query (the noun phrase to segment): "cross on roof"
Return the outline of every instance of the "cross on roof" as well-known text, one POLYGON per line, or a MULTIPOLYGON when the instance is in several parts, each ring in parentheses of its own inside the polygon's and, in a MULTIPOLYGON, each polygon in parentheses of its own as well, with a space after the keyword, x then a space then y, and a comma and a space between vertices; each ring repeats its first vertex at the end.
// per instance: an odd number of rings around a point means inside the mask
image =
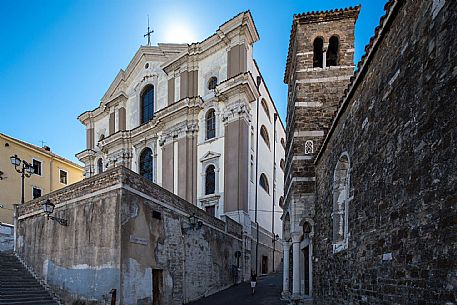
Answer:
POLYGON ((151 44, 150 35, 151 37, 151 34, 155 31, 151 30, 150 31, 149 20, 149 14, 148 17, 148 30, 146 34, 143 36, 146 37, 147 35, 148 39, 148 44, 146 45, 150 46, 151 44))

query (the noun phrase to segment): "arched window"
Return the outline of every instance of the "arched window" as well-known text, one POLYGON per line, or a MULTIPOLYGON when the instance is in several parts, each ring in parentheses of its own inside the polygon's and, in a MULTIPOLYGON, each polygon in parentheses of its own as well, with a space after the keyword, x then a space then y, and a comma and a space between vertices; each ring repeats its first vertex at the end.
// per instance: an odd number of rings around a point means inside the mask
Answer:
POLYGON ((99 158, 97 162, 97 173, 102 173, 103 171, 103 162, 102 158, 99 158))
POLYGON ((284 206, 284 198, 282 195, 279 199, 279 205, 282 209, 284 206))
POLYGON ((327 50, 326 59, 326 66, 336 66, 339 64, 338 63, 339 41, 337 36, 332 36, 329 41, 329 45, 327 50))
POLYGON ((281 168, 284 173, 285 171, 285 163, 284 159, 281 159, 280 162, 280 168, 281 168))
POLYGON ((263 172, 260 177, 259 183, 262 188, 269 194, 269 183, 267 177, 263 172))
POLYGON ((145 123, 149 121, 153 118, 154 110, 154 86, 150 85, 148 85, 143 91, 141 95, 141 123, 145 123))
POLYGON ((213 109, 211 109, 207 112, 206 117, 206 139, 210 139, 215 138, 216 134, 216 125, 215 110, 213 109))
POLYGON ((350 162, 347 154, 343 154, 339 159, 335 168, 334 174, 333 191, 333 245, 334 253, 347 248, 348 234, 348 205, 350 196, 350 162))
POLYGON ((284 138, 281 138, 281 145, 283 146, 284 150, 286 150, 286 146, 284 138))
POLYGON ((262 98, 261 103, 261 104, 270 122, 271 122, 271 119, 269 109, 267 104, 264 98, 263 100, 262 98))
POLYGON ((215 169, 214 165, 210 165, 206 168, 205 175, 205 195, 214 194, 215 192, 215 169))
POLYGON ((214 76, 210 78, 208 82, 208 89, 210 90, 214 90, 216 88, 217 84, 217 78, 214 76))
POLYGON ((313 145, 313 141, 311 140, 307 140, 305 143, 305 154, 313 154, 314 150, 313 145))
POLYGON ((270 147, 270 142, 268 132, 265 126, 263 124, 261 127, 260 134, 264 141, 268 147, 269 149, 270 147))
POLYGON ((314 51, 313 52, 313 67, 318 67, 322 68, 323 66, 323 40, 321 37, 317 37, 314 41, 313 46, 314 51))
POLYGON ((105 137, 104 134, 101 134, 99 138, 99 142, 103 140, 104 140, 105 137))
POLYGON ((140 175, 150 181, 153 181, 153 154, 151 149, 150 148, 146 148, 141 152, 140 156, 139 165, 140 163, 139 169, 140 175))

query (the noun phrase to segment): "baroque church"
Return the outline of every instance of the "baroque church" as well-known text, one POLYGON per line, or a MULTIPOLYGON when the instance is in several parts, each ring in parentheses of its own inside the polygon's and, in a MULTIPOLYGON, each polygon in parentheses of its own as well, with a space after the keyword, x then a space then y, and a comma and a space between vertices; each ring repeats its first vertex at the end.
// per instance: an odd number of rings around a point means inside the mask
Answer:
POLYGON ((354 66, 354 29, 361 7, 297 14, 293 18, 284 82, 288 85, 287 133, 284 208, 282 217, 284 245, 283 298, 295 303, 308 304, 457 304, 456 192, 457 144, 456 38, 457 1, 443 1, 389 0, 385 6, 385 12, 358 65, 354 66))
POLYGON ((243 225, 245 231, 257 241, 264 238, 265 242, 252 242, 253 253, 258 253, 252 267, 260 273, 268 273, 278 268, 282 249, 276 241, 282 233, 281 215, 280 210, 283 203, 283 193, 285 130, 253 55, 253 44, 260 39, 249 11, 240 14, 220 26, 216 32, 202 42, 190 44, 159 44, 155 46, 141 46, 125 70, 120 71, 95 109, 82 114, 77 118, 86 126, 87 148, 76 155, 85 166, 86 177, 93 176, 118 165, 123 165, 204 210, 214 217, 228 216, 243 225))

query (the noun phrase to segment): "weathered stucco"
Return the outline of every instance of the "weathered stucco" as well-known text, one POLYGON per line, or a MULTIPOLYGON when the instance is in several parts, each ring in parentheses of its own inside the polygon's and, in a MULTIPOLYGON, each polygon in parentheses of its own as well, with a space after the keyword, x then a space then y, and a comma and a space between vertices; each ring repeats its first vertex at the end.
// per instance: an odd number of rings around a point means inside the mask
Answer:
POLYGON ((0 223, 0 252, 7 251, 11 251, 13 250, 14 242, 14 238, 13 234, 14 230, 13 226, 0 223))
POLYGON ((154 293, 154 273, 159 274, 161 304, 182 304, 220 290, 233 284, 232 269, 238 263, 234 253, 242 251, 243 239, 241 226, 229 218, 224 222, 208 215, 202 210, 123 167, 118 167, 111 170, 35 200, 19 209, 17 252, 61 297, 66 304, 103 304, 103 299, 108 297, 112 288, 117 290, 117 304, 151 304, 154 293), (67 228, 47 219, 40 210, 40 204, 48 198, 56 204, 55 216, 69 220, 67 228), (189 215, 194 215, 201 225, 191 226, 189 215))

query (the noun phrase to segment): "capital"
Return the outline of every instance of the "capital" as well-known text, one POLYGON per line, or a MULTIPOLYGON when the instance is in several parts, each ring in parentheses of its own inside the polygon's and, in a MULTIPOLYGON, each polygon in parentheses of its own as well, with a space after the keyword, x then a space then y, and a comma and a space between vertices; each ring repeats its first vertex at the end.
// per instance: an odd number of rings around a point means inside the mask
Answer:
POLYGON ((293 232, 291 233, 292 243, 299 243, 301 239, 301 233, 299 232, 293 232))

